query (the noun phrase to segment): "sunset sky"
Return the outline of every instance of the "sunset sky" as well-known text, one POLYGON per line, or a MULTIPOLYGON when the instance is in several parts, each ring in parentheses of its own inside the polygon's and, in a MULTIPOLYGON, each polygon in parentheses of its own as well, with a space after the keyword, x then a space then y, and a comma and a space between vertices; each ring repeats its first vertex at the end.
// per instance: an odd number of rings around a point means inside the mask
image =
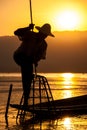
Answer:
MULTIPOLYGON (((52 27, 52 31, 72 30, 78 30, 82 31, 87 30, 87 0, 32 0, 32 5, 33 19, 33 23, 36 25, 42 26, 45 23, 50 23, 52 27)), ((29 25, 30 21, 30 15, 29 0, 0 0, 0 36, 9 35, 13 35, 14 30, 15 30, 20 27, 24 27, 29 25)))

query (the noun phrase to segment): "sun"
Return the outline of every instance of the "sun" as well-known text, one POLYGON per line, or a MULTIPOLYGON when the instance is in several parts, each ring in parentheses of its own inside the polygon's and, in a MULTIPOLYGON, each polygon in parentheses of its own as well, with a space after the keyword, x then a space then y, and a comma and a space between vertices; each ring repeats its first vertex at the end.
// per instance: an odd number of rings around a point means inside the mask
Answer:
POLYGON ((65 10, 65 11, 60 12, 59 15, 56 20, 57 23, 56 23, 58 26, 60 30, 74 30, 78 28, 79 20, 79 16, 76 11, 65 10))

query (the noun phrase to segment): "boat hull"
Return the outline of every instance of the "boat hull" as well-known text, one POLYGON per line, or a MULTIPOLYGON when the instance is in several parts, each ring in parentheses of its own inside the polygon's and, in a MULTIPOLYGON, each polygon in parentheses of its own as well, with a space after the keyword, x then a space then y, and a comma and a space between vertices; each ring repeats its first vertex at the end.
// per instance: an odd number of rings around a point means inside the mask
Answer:
POLYGON ((79 115, 83 114, 87 114, 87 95, 82 95, 84 96, 79 96, 65 99, 50 101, 52 102, 47 102, 39 103, 34 105, 30 105, 26 107, 22 105, 14 104, 10 104, 11 107, 21 110, 27 111, 35 114, 42 118, 43 117, 49 117, 47 116, 51 115, 49 116, 53 118, 54 115, 54 117, 68 115, 72 115, 81 114, 79 115))

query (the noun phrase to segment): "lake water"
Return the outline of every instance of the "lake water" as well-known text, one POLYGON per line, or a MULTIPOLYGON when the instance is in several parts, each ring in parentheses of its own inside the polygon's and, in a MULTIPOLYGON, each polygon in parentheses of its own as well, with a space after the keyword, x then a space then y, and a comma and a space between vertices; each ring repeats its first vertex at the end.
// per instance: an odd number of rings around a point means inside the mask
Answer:
MULTIPOLYGON (((9 106, 8 117, 8 128, 6 125, 5 118, 5 114, 7 101, 10 84, 13 84, 13 87, 11 99, 10 103, 17 103, 19 104, 22 94, 21 73, 0 73, 0 130, 80 130, 87 130, 87 115, 80 115, 72 117, 71 117, 67 115, 67 117, 61 117, 57 119, 53 120, 46 120, 40 123, 38 121, 36 124, 32 124, 26 123, 24 124, 16 123, 16 118, 17 110, 10 107, 9 106)), ((47 78, 50 85, 50 87, 52 90, 52 92, 54 99, 60 99, 77 96, 83 95, 87 94, 87 73, 40 73, 40 75, 42 75, 46 77, 47 78)))

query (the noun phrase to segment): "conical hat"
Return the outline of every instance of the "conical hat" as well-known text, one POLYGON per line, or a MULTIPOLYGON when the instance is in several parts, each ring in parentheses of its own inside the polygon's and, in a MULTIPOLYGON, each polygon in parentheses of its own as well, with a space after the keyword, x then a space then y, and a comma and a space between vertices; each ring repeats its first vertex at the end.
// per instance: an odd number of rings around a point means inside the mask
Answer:
POLYGON ((54 37, 54 36, 51 32, 51 28, 50 24, 45 24, 41 27, 37 26, 35 28, 41 32, 47 35, 54 37))

